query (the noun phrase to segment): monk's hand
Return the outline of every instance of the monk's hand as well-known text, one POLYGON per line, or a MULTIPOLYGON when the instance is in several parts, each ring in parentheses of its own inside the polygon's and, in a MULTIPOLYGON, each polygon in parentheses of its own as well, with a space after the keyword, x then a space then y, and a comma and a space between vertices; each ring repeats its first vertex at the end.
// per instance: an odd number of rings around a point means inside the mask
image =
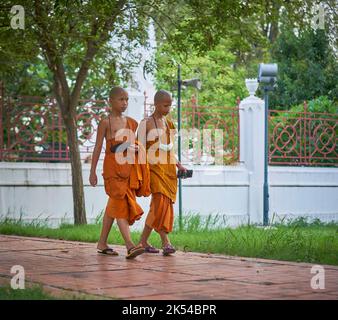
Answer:
POLYGON ((91 185, 91 186, 95 187, 97 184, 97 177, 96 173, 92 172, 90 174, 89 181, 91 185))
POLYGON ((187 172, 187 168, 186 168, 180 164, 177 164, 178 170, 180 171, 187 172))

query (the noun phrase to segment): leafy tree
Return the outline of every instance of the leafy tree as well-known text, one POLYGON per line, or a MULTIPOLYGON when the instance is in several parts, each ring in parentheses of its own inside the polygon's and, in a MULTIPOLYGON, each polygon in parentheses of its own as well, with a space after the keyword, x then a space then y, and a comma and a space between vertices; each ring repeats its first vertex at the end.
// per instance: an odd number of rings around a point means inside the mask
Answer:
MULTIPOLYGON (((65 127, 70 150, 74 207, 74 220, 76 224, 86 223, 85 202, 83 188, 82 168, 79 153, 76 120, 76 110, 81 93, 89 74, 95 74, 94 78, 98 80, 98 72, 102 71, 94 64, 108 58, 111 63, 105 71, 111 77, 108 85, 119 83, 116 74, 123 74, 123 60, 118 67, 116 59, 125 48, 135 48, 146 43, 147 37, 146 28, 149 17, 143 13, 147 5, 146 1, 94 1, 56 1, 46 0, 44 1, 22 1, 21 5, 25 8, 25 30, 2 28, 1 37, 1 59, 10 56, 13 63, 3 70, 9 72, 27 61, 36 62, 36 58, 41 54, 47 66, 52 79, 52 91, 55 96, 60 109, 65 127)), ((16 3, 12 1, 4 1, 3 6, 9 8, 16 3)))
MULTIPOLYGON (((305 29, 310 25, 313 17, 316 13, 314 9, 316 5, 321 4, 329 8, 335 5, 333 0, 320 1, 308 0, 300 0, 288 1, 278 0, 244 1, 215 1, 190 0, 186 1, 173 1, 167 11, 156 12, 156 18, 163 20, 162 28, 158 28, 157 39, 160 46, 167 43, 169 38, 171 46, 166 48, 166 52, 179 54, 182 62, 186 61, 192 52, 203 55, 219 43, 223 39, 227 40, 229 49, 236 57, 236 64, 247 65, 251 62, 270 58, 267 54, 270 48, 270 44, 274 43, 280 33, 280 27, 282 19, 288 25, 299 30, 305 29), (176 17, 175 21, 170 20, 172 16, 176 17), (168 16, 168 11, 172 14, 168 16)), ((255 74, 257 71, 257 66, 255 66, 255 74)), ((330 21, 330 25, 335 24, 330 21)))
MULTIPOLYGON (((194 77, 198 77, 202 82, 202 88, 198 93, 198 104, 205 106, 218 106, 220 107, 225 105, 232 106, 236 103, 236 98, 243 95, 246 90, 243 80, 244 68, 235 70, 233 66, 235 60, 235 56, 229 52, 226 41, 222 40, 216 47, 203 56, 193 53, 182 67, 181 74, 183 79, 188 79, 194 77)), ((163 47, 158 50, 156 55, 157 63, 162 67, 157 69, 155 74, 157 87, 164 88, 168 90, 173 90, 177 85, 177 64, 178 56, 169 56, 163 52, 166 49, 163 47)), ((189 87, 183 91, 183 96, 187 101, 197 91, 189 87)))
MULTIPOLYGON (((295 1, 263 0, 255 3, 234 1, 218 2, 188 1, 176 3, 170 9, 178 18, 173 24, 165 15, 159 14, 161 18, 169 22, 165 26, 166 35, 159 29, 157 37, 159 46, 154 68, 157 72, 157 85, 162 86, 168 81, 172 85, 175 75, 173 66, 181 62, 184 76, 190 78, 198 74, 198 69, 207 65, 205 61, 210 59, 216 61, 216 68, 208 65, 213 76, 203 77, 204 88, 213 88, 222 87, 228 89, 233 77, 229 75, 221 79, 225 69, 232 68, 238 75, 237 80, 244 84, 244 78, 257 77, 257 67, 260 62, 279 62, 279 77, 286 80, 279 81, 279 87, 271 99, 272 107, 278 107, 277 98, 280 104, 286 108, 299 103, 303 99, 311 99, 323 95, 327 95, 332 99, 337 96, 335 76, 337 65, 334 54, 336 50, 336 39, 332 39, 336 33, 336 15, 337 3, 331 0, 321 1, 295 1), (321 30, 313 31, 313 18, 319 13, 314 10, 318 4, 325 8, 325 24, 326 32, 323 37, 321 30), (303 80, 300 90, 294 80, 298 71, 307 73, 303 80), (217 50, 225 50, 231 59, 213 59, 217 50), (186 15, 186 19, 179 19, 182 14, 186 15), (300 35, 296 36, 294 29, 300 35), (308 37, 312 33, 312 40, 308 37), (169 38, 175 40, 167 42, 169 38), (208 40, 202 43, 201 39, 208 40), (305 87, 308 82, 310 87, 305 87), (318 63, 321 57, 325 57, 318 63), (298 90, 299 96, 295 95, 298 90)), ((202 91, 199 96, 199 102, 211 105, 223 95, 223 105, 230 96, 237 95, 238 89, 233 91, 216 92, 212 90, 208 100, 202 91)))
POLYGON ((318 30, 308 29, 298 33, 287 27, 279 36, 272 51, 273 60, 278 63, 279 69, 277 86, 276 90, 272 93, 271 102, 271 108, 289 109, 293 105, 301 103, 305 100, 310 100, 326 95, 333 101, 338 95, 338 88, 337 79, 338 65, 332 48, 329 43, 329 39, 327 33, 323 30, 318 30))

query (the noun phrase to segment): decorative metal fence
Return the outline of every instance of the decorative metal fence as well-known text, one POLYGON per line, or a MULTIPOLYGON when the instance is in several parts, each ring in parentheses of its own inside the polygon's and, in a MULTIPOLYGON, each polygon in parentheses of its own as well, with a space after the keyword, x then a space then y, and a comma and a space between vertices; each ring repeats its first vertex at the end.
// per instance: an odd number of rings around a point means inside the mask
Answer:
POLYGON ((338 114, 309 112, 305 101, 303 111, 299 112, 269 110, 269 145, 270 149, 269 158, 269 164, 273 165, 312 166, 338 166, 338 146, 337 142, 338 136, 338 114))
MULTIPOLYGON (((35 161, 58 162, 69 162, 69 149, 65 129, 59 109, 54 98, 46 98, 27 96, 23 96, 15 98, 5 97, 2 89, 0 104, 0 161, 35 161)), ((81 155, 81 159, 86 160, 92 153, 96 137, 96 128, 101 117, 109 111, 106 102, 102 100, 80 100, 77 111, 77 119, 79 146, 81 155)))
MULTIPOLYGON (((69 162, 69 149, 65 129, 62 118, 54 98, 47 98, 22 96, 17 98, 5 97, 4 88, 0 86, 0 161, 28 161, 69 162)), ((304 110, 300 112, 269 110, 269 165, 330 166, 338 166, 338 148, 337 144, 338 130, 338 115, 334 114, 309 112, 304 102, 304 110)), ((236 163, 239 159, 240 130, 239 123, 239 98, 236 107, 215 107, 199 106, 194 96, 191 100, 182 104, 182 129, 196 129, 200 132, 207 129, 213 132, 217 129, 222 130, 223 138, 223 164, 236 163)), ((77 113, 78 136, 80 144, 81 159, 89 162, 95 143, 98 123, 100 119, 108 114, 107 102, 103 100, 81 100, 78 106, 77 113)), ((194 163, 213 163, 212 159, 204 159, 203 148, 198 155, 194 157, 194 163)), ((147 102, 147 98, 145 95, 144 106, 144 116, 150 115, 153 110, 153 105, 147 102)), ((172 107, 171 117, 177 128, 177 106, 172 107)), ((190 154, 182 154, 184 158, 189 159, 190 154)))

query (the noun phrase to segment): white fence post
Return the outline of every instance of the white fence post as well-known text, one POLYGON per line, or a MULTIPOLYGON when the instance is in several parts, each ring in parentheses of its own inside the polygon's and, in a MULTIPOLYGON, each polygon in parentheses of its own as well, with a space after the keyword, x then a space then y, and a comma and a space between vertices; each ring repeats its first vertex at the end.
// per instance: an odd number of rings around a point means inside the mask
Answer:
POLYGON ((247 88, 251 95, 240 102, 240 144, 241 148, 240 152, 241 156, 240 161, 244 163, 248 171, 249 188, 248 193, 248 209, 249 223, 253 223, 262 224, 263 220, 263 193, 264 171, 264 101, 260 98, 253 96, 258 86, 257 79, 247 79, 246 84, 247 88))

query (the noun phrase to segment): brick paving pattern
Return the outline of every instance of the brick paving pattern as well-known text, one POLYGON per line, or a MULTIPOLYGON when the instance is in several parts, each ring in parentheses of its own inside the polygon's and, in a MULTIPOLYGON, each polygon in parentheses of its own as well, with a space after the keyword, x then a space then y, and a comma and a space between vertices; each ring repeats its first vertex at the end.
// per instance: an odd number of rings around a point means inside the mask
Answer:
POLYGON ((164 257, 160 254, 144 254, 133 260, 125 259, 126 249, 122 246, 113 246, 121 254, 115 257, 96 253, 96 244, 79 242, 26 237, 0 235, 0 285, 9 285, 13 276, 10 272, 12 265, 20 265, 24 267, 26 283, 30 284, 41 284, 46 290, 57 295, 66 293, 74 295, 86 294, 95 299, 161 300, 208 299, 212 300, 243 299, 263 299, 338 300, 338 266, 322 265, 325 270, 325 289, 311 289, 311 279, 315 274, 311 274, 311 269, 314 264, 272 260, 186 252, 177 252, 174 256, 164 257))

